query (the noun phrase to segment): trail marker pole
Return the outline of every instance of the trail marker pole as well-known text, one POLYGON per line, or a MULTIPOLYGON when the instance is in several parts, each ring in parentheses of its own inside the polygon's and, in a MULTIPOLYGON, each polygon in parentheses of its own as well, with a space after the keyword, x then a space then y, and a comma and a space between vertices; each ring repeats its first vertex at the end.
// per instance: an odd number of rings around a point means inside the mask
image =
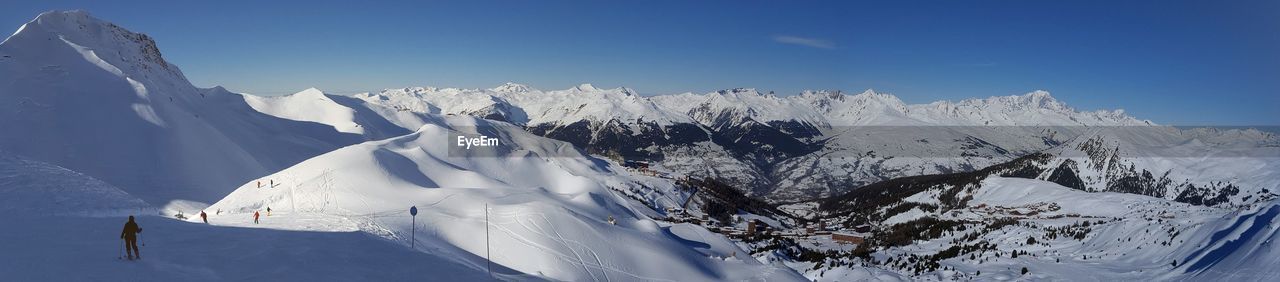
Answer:
POLYGON ((485 220, 486 226, 485 230, 486 232, 485 236, 486 240, 486 266, 490 276, 493 277, 492 272, 492 267, 491 269, 492 262, 490 252, 489 227, 489 210, 488 205, 489 204, 485 203, 485 220))
POLYGON ((411 249, 413 249, 416 243, 416 215, 418 212, 416 206, 411 206, 410 210, 409 211, 411 215, 412 219, 411 236, 411 249))
POLYGON ((297 212, 296 207, 296 198, 294 192, 295 188, 296 190, 297 183, 298 182, 294 181, 293 182, 289 189, 289 193, 292 212, 297 212))

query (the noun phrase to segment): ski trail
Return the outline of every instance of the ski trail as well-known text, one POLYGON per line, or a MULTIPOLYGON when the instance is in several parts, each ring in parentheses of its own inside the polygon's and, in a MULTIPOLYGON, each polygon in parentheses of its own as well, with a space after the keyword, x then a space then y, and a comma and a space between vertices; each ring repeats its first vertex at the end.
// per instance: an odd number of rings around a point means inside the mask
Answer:
MULTIPOLYGON (((562 237, 558 240, 548 235, 543 227, 535 223, 534 225, 539 227, 535 230, 529 229, 543 236, 556 241, 567 249, 577 260, 577 264, 583 268, 584 272, 590 276, 593 281, 599 281, 596 277, 594 273, 592 273, 586 262, 583 259, 575 250, 564 241, 562 237)), ((542 218, 544 222, 546 222, 548 226, 554 226, 546 218, 546 217, 539 214, 542 218)), ((533 223, 532 219, 530 222, 533 223)))
MULTIPOLYGON (((495 228, 524 245, 543 251, 569 263, 573 263, 573 259, 566 254, 562 253, 555 249, 538 243, 510 229, 500 225, 494 225, 495 228)), ((594 265, 594 267, 623 274, 635 279, 649 281, 659 281, 676 282, 676 280, 642 276, 630 272, 601 265, 594 265)), ((532 228, 518 219, 508 223, 514 223, 534 234, 549 238, 552 236, 540 231, 541 228, 532 228)), ((526 216, 541 215, 541 213, 529 214, 519 214, 515 212, 509 212, 502 215, 526 216)))
MULTIPOLYGON (((594 274, 592 274, 582 256, 571 246, 567 242, 568 240, 563 237, 555 228, 551 228, 551 231, 555 234, 558 241, 577 257, 580 263, 592 278, 592 279, 597 281, 594 274)), ((607 273, 603 268, 603 264, 596 253, 588 248, 584 249, 594 256, 600 269, 602 276, 604 276, 605 281, 609 281, 607 273)), ((543 221, 547 223, 549 227, 553 225, 545 215, 539 214, 543 221)), ((578 242, 573 242, 581 246, 586 246, 578 242)))

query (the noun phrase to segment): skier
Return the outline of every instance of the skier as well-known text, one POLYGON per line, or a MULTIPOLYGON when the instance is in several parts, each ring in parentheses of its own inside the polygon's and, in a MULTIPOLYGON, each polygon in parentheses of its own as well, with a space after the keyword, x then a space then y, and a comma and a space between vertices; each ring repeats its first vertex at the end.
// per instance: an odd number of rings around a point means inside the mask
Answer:
POLYGON ((267 212, 267 216, 270 216, 272 212, 272 209, 268 206, 266 210, 267 212))
POLYGON ((207 215, 205 212, 205 211, 202 210, 200 214, 201 217, 204 222, 204 223, 208 224, 207 215))
POLYGON ((255 224, 259 223, 259 212, 257 211, 255 211, 254 216, 253 214, 255 224))
POLYGON ((124 226, 120 238, 124 240, 125 248, 128 255, 128 259, 132 260, 135 259, 140 259, 139 249, 137 243, 137 234, 143 231, 137 224, 134 219, 134 216, 129 216, 128 221, 124 226), (133 253, 128 253, 130 249, 133 253))

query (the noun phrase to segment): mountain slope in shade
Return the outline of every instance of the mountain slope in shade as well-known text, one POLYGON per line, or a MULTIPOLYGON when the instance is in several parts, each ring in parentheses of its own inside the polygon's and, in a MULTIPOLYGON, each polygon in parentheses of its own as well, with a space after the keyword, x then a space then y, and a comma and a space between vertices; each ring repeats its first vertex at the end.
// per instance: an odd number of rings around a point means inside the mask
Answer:
POLYGON ((113 186, 97 179, 61 167, 0 152, 0 214, 9 215, 96 215, 100 216, 107 215, 148 212, 152 210, 147 203, 113 186))
POLYGON ((409 250, 398 245, 360 232, 311 232, 230 226, 212 226, 153 216, 140 216, 136 218, 144 231, 140 236, 142 260, 132 261, 121 259, 121 240, 116 237, 125 220, 121 217, 54 217, 36 216, 14 217, 0 214, 0 224, 7 226, 23 226, 24 232, 6 232, 0 235, 0 247, 6 251, 0 254, 0 271, 8 281, 69 281, 92 280, 133 281, 216 281, 239 280, 304 281, 344 280, 413 281, 428 278, 455 281, 495 281, 481 268, 459 264, 447 258, 409 250))
POLYGON ((333 126, 303 118, 293 120, 260 113, 246 97, 221 88, 199 89, 192 86, 177 67, 165 61, 151 38, 95 18, 82 11, 55 11, 41 14, 0 44, 0 131, 12 133, 0 135, 0 149, 35 160, 57 165, 97 178, 154 204, 160 205, 178 199, 210 202, 223 196, 241 183, 283 168, 310 157, 370 138, 350 128, 333 126))

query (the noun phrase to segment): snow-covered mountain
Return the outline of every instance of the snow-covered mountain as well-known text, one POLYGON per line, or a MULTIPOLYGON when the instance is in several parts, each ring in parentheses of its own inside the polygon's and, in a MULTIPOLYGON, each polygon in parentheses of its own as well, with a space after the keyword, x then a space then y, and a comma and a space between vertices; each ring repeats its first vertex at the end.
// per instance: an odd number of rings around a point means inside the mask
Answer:
POLYGON ((64 167, 104 181, 154 204, 160 204, 179 199, 212 202, 242 183, 336 148, 370 139, 359 132, 310 121, 281 118, 260 112, 242 95, 229 92, 222 88, 200 89, 192 86, 177 67, 165 61, 151 38, 92 17, 81 11, 55 11, 41 14, 0 43, 0 130, 8 133, 0 136, 0 149, 24 157, 64 167))
POLYGON ((499 120, 521 125, 537 125, 556 122, 585 120, 605 122, 615 119, 629 124, 634 123, 652 122, 662 126, 677 123, 688 123, 689 119, 684 114, 669 112, 627 88, 599 89, 589 84, 583 84, 566 90, 544 91, 513 83, 508 83, 491 89, 467 89, 422 87, 384 90, 380 93, 363 93, 355 96, 365 100, 378 101, 407 110, 437 114, 463 114, 480 116, 493 115, 491 119, 499 120))
POLYGON ((559 280, 692 280, 798 279, 787 271, 769 271, 777 266, 761 265, 723 236, 695 226, 654 222, 649 216, 656 212, 642 203, 650 201, 618 192, 654 190, 667 191, 650 195, 675 194, 671 181, 632 175, 620 166, 586 156, 571 144, 533 135, 516 126, 470 117, 448 117, 403 136, 350 146, 311 159, 266 177, 286 183, 277 187, 260 187, 255 183, 247 183, 207 210, 244 215, 271 207, 278 212, 303 212, 339 216, 355 222, 359 229, 409 246, 413 224, 407 209, 415 205, 419 210, 415 248, 459 259, 461 264, 483 267, 485 256, 490 255, 494 264, 528 275, 559 280), (497 137, 501 146, 491 150, 454 150, 448 141, 459 134, 497 137))
POLYGON ((466 89, 423 87, 385 90, 379 93, 358 94, 354 96, 367 102, 409 112, 455 115, 469 115, 507 122, 523 126, 530 132, 574 144, 593 154, 619 159, 652 161, 694 177, 712 176, 717 177, 731 176, 751 184, 747 187, 764 187, 767 183, 762 172, 713 141, 711 132, 697 123, 685 113, 672 111, 626 88, 600 89, 587 84, 564 90, 544 91, 518 84, 510 83, 490 89, 466 89))
MULTIPOLYGON (((1194 131, 1184 131, 1171 128, 1142 128, 1112 127, 1093 130, 1043 153, 1055 156, 1039 166, 1044 172, 1035 177, 1068 187, 1093 192, 1107 191, 1138 194, 1198 205, 1240 204, 1256 199, 1259 194, 1271 194, 1280 184, 1280 175, 1275 175, 1273 159, 1280 158, 1280 151, 1273 139, 1236 138, 1222 135, 1203 136, 1194 131), (1244 143, 1250 139, 1262 143, 1244 143)), ((1263 134, 1254 130, 1245 130, 1232 134, 1263 134)))
POLYGON ((1176 146, 1190 137, 1207 140, 1218 139, 1212 145, 1234 142, 1254 145, 1277 142, 1276 135, 1238 130, 1193 133, 1202 129, 1172 129, 1126 115, 1123 110, 1077 111, 1041 90, 1022 95, 908 105, 893 95, 868 90, 851 96, 839 91, 810 91, 784 97, 743 88, 700 94, 689 93, 641 97, 628 88, 600 89, 585 85, 566 90, 544 91, 512 83, 489 89, 423 88, 396 89, 357 95, 360 100, 412 112, 467 115, 512 122, 536 134, 573 143, 591 153, 617 159, 649 162, 657 169, 695 178, 713 177, 738 187, 749 194, 778 202, 792 202, 837 195, 863 185, 903 176, 970 171, 1055 147, 1101 128, 1135 128, 1152 140, 1168 142, 1154 145, 1176 146))

